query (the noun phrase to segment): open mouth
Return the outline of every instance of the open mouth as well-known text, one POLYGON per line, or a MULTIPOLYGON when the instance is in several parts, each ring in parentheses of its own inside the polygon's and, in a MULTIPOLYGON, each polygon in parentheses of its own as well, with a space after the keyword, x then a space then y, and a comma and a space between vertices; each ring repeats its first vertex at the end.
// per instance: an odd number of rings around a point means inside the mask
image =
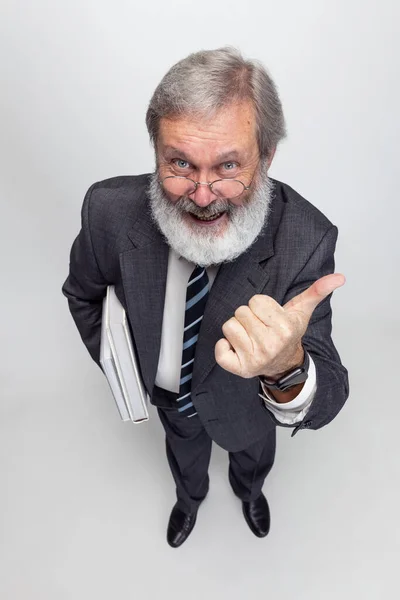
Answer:
POLYGON ((213 222, 218 220, 222 218, 222 216, 226 214, 226 211, 223 211, 209 217, 200 217, 190 213, 190 217, 194 219, 195 221, 200 222, 213 222))

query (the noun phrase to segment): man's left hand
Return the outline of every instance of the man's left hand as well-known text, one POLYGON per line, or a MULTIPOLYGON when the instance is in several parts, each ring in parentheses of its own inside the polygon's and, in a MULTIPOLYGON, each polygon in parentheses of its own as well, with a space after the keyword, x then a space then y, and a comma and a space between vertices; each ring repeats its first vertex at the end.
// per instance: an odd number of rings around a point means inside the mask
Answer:
POLYGON ((343 286, 346 280, 343 274, 337 273, 324 276, 313 283, 309 288, 293 298, 283 306, 279 305, 271 296, 259 294, 255 295, 249 300, 248 305, 239 306, 232 317, 222 325, 222 332, 225 337, 218 340, 215 346, 215 360, 221 367, 234 374, 246 378, 263 375, 272 379, 277 379, 287 372, 301 364, 304 356, 301 340, 306 331, 313 312, 319 303, 337 288, 343 286))

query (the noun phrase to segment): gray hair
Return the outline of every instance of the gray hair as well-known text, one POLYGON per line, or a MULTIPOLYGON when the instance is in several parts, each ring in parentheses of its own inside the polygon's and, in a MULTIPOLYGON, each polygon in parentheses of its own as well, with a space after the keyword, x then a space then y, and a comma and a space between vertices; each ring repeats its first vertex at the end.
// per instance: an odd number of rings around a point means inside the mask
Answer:
POLYGON ((150 101, 146 115, 146 123, 152 144, 157 147, 158 134, 160 119, 164 117, 172 118, 182 116, 212 117, 219 109, 235 102, 250 100, 255 108, 258 147, 261 158, 268 158, 270 153, 286 135, 285 122, 281 102, 274 82, 262 64, 256 60, 245 60, 238 49, 229 46, 213 50, 205 50, 193 53, 172 66, 156 88, 150 101))

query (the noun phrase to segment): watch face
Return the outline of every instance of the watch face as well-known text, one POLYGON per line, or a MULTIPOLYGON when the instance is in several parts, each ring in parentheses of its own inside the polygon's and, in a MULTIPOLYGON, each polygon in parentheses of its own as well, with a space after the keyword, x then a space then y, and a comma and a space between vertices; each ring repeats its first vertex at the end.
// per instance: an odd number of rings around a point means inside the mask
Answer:
POLYGON ((304 368, 303 370, 301 367, 299 367, 289 374, 281 378, 280 382, 284 383, 289 382, 296 377, 304 372, 304 368))
POLYGON ((285 391, 298 384, 306 381, 308 377, 308 372, 309 360, 308 355, 309 354, 305 353, 305 360, 302 366, 298 367, 290 373, 282 377, 276 381, 269 380, 267 377, 261 377, 261 379, 266 386, 272 389, 280 391, 285 391))
POLYGON ((293 380, 288 383, 284 384, 283 387, 279 388, 282 392, 283 392, 292 387, 299 384, 300 383, 302 383, 307 380, 308 376, 308 374, 303 375, 297 377, 293 380))
POLYGON ((290 388, 294 386, 307 380, 308 376, 304 369, 301 368, 296 370, 293 374, 289 375, 287 381, 282 381, 279 387, 280 391, 285 391, 290 388))

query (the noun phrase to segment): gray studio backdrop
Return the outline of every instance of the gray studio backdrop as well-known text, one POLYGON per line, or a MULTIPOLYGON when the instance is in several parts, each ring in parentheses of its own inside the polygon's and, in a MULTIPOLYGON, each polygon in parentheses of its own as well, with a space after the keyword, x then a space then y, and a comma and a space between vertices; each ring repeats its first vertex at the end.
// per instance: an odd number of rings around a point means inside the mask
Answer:
POLYGON ((0 458, 0 597, 9 600, 67 600, 125 598, 262 598, 310 600, 394 598, 399 550, 398 353, 400 334, 398 300, 399 225, 398 164, 399 116, 399 4, 394 0, 302 0, 228 2, 205 0, 198 5, 178 0, 172 2, 4 0, 0 2, 1 133, 0 138, 1 265, 0 458), (291 185, 317 207, 339 228, 335 268, 348 279, 333 295, 333 339, 350 376, 351 396, 338 418, 320 431, 305 431, 291 439, 289 429, 279 429, 276 464, 264 487, 272 511, 271 535, 261 541, 250 533, 227 481, 227 454, 214 444, 210 473, 211 489, 189 541, 176 551, 165 543, 166 524, 176 495, 164 452, 164 436, 155 411, 143 427, 120 422, 105 379, 82 344, 60 288, 68 272, 69 249, 80 228, 80 209, 86 189, 95 181, 116 175, 149 172, 155 165, 144 122, 145 109, 155 87, 169 66, 190 52, 229 44, 239 47, 246 56, 262 59, 279 86, 290 134, 277 153, 270 175, 291 185))

